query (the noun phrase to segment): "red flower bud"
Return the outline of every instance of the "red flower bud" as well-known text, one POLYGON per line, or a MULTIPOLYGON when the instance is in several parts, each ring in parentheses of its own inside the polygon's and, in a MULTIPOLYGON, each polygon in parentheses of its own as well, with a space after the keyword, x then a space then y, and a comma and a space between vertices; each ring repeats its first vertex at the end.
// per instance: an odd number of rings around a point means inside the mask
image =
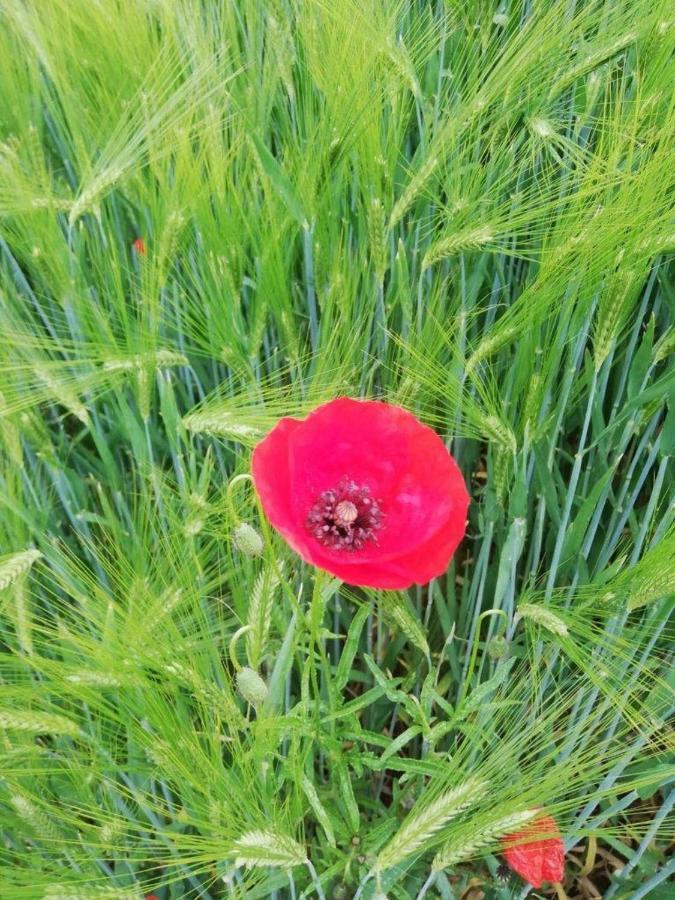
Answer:
POLYGON ((512 869, 535 888, 540 888, 543 882, 560 882, 564 874, 564 845, 557 824, 551 816, 541 816, 524 827, 522 831, 505 836, 502 841, 506 861, 512 869))

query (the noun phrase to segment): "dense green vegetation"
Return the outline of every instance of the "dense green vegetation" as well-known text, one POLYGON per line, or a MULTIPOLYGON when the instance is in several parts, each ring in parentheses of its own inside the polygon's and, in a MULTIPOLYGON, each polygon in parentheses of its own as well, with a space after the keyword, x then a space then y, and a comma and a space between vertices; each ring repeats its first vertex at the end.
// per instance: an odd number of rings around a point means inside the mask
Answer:
POLYGON ((675 173, 672 4, 658 0, 427 0, 2 0, 0 7, 0 349, 0 896, 7 898, 166 898, 459 897, 473 878, 488 898, 525 897, 529 888, 517 877, 498 882, 500 838, 544 808, 559 823, 568 851, 565 891, 574 897, 665 898, 675 865, 665 854, 673 833, 672 640, 675 541, 671 457, 675 440, 673 369, 672 199, 675 173), (409 408, 447 439, 472 494, 467 535, 445 577, 405 594, 349 588, 303 564, 262 519, 248 479, 251 449, 281 415, 303 415, 319 402, 343 394, 386 399, 409 408), (264 538, 263 556, 246 556, 231 539, 242 521, 264 538))

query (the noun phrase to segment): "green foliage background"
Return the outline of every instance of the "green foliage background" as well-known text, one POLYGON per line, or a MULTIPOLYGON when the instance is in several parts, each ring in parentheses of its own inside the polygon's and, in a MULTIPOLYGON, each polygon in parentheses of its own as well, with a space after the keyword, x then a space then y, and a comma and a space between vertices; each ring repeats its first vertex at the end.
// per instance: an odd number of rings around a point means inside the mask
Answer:
POLYGON ((667 897, 673 802, 672 602, 675 586, 671 456, 674 444, 672 248, 674 23, 672 4, 650 0, 465 0, 212 0, 4 0, 0 6, 0 501, 0 894, 3 898, 184 897, 458 897, 472 876, 490 898, 525 897, 527 885, 495 881, 500 837, 544 808, 558 820, 569 851, 565 884, 570 897, 597 839, 615 861, 597 883, 606 898, 667 897), (264 525, 246 478, 251 447, 284 414, 299 415, 337 394, 380 397, 409 407, 447 439, 473 495, 468 534, 446 576, 405 595, 349 589, 308 568, 264 525), (263 533, 264 555, 248 558, 231 540, 242 520, 263 533))

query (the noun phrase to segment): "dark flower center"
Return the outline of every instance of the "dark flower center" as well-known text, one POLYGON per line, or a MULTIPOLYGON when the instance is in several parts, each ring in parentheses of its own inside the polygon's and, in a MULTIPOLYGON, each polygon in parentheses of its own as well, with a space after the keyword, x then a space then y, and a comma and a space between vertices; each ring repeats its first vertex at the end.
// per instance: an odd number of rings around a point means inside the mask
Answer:
POLYGON ((354 551, 360 549, 369 541, 377 543, 376 533, 382 526, 382 513, 379 501, 372 497, 370 490, 367 486, 360 486, 351 480, 345 478, 334 488, 321 493, 310 510, 306 520, 306 526, 319 542, 333 549, 354 551))

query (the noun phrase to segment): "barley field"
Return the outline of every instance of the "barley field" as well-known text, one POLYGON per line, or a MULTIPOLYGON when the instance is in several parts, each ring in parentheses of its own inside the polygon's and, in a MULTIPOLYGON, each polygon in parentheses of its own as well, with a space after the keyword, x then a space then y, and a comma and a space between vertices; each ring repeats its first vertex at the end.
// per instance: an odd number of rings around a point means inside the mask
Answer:
MULTIPOLYGON (((176 899, 497 900, 543 897, 574 900, 672 899, 675 779, 673 643, 675 383, 674 343, 675 27, 672 3, 648 0, 0 0, 0 897, 4 900, 176 899), (362 423, 339 416, 298 458, 278 453, 300 484, 333 458, 332 427, 377 466, 403 466, 403 444, 380 425, 377 410, 402 416, 455 461, 470 502, 460 545, 442 564, 419 543, 428 521, 403 523, 394 537, 413 574, 404 582, 345 577, 297 552, 304 521, 281 533, 265 493, 285 490, 282 464, 262 455, 270 440, 319 409, 346 410, 345 397, 378 402, 362 423)), ((334 531, 337 543, 370 495, 349 484, 334 531)), ((389 525, 386 513, 362 528, 369 560, 389 525)), ((411 437, 419 478, 428 460, 411 437)))

